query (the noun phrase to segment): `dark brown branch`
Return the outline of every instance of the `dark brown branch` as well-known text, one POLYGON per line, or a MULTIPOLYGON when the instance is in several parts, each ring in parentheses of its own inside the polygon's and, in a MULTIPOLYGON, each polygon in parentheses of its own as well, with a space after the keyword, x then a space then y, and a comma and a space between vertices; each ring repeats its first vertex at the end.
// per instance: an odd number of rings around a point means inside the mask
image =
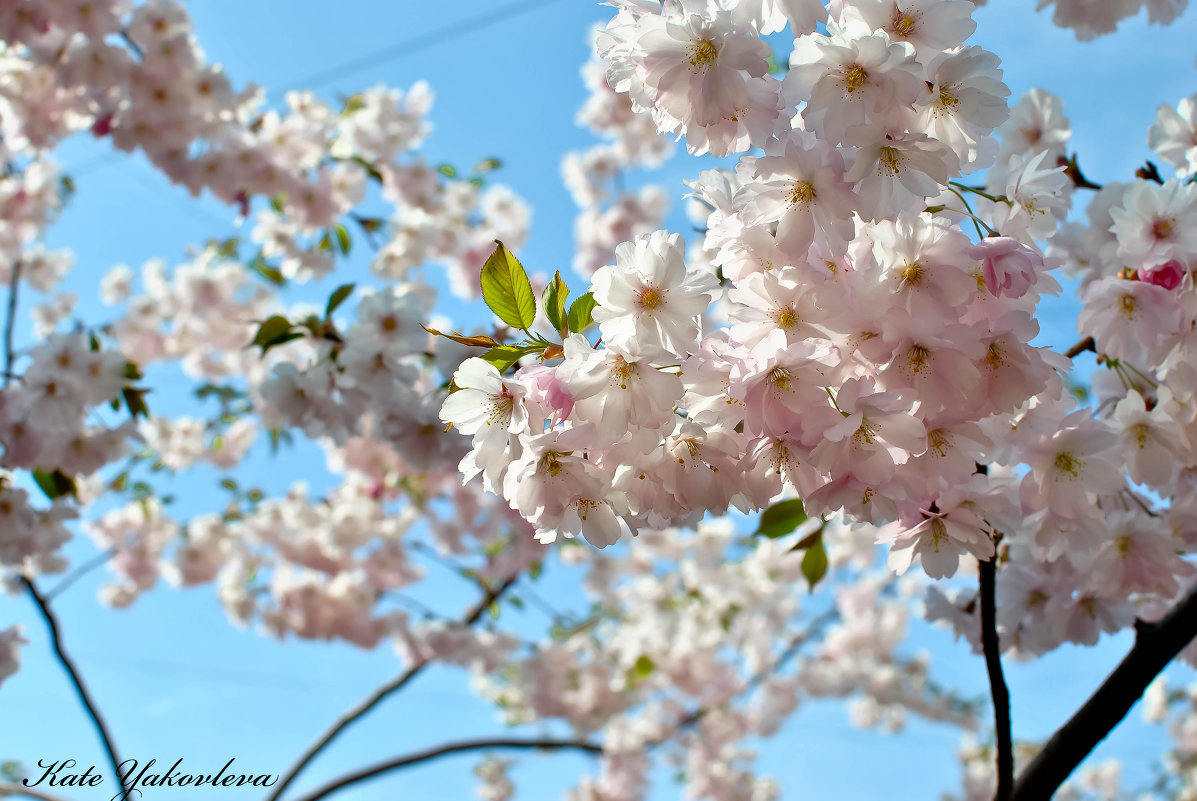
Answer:
POLYGON ((602 755, 602 747, 596 743, 580 740, 533 739, 515 739, 493 738, 453 742, 379 763, 345 775, 320 787, 299 799, 299 801, 316 801, 354 784, 380 775, 387 772, 415 765, 444 756, 469 751, 496 749, 561 750, 574 750, 598 755, 602 755))
MULTIPOLYGON (((305 750, 281 778, 264 801, 277 801, 302 770, 326 747, 347 728, 369 712, 385 699, 405 686, 425 669, 428 662, 417 662, 393 679, 378 687, 367 697, 341 715, 326 731, 305 750)), ((512 577, 487 590, 478 603, 468 611, 461 621, 461 625, 468 626, 476 622, 493 603, 516 582, 517 577, 512 577)))
POLYGON ((996 554, 992 559, 979 562, 981 641, 985 658, 994 709, 995 724, 997 783, 995 801, 1009 801, 1014 777, 1009 694, 1001 666, 999 637, 996 628, 995 577, 996 554))
POLYGON ((1125 716, 1150 683, 1179 652, 1197 636, 1197 586, 1162 619, 1155 624, 1136 621, 1136 642, 1124 659, 1080 709, 1057 731, 1034 759, 1018 776, 1011 801, 1047 801, 1078 765, 1125 716))
POLYGON ((1059 156, 1058 161, 1058 165, 1064 167, 1065 174, 1072 182, 1074 187, 1093 190, 1100 190, 1103 186, 1093 182, 1085 177, 1079 166, 1077 154, 1073 154, 1071 157, 1059 156))
POLYGON ((52 646, 59 661, 72 683, 79 699, 97 731, 117 779, 117 784, 121 787, 125 797, 130 798, 129 789, 125 784, 119 769, 120 761, 113 740, 105 722, 73 663, 63 649, 57 622, 46 601, 40 594, 31 580, 24 576, 18 576, 20 581, 26 589, 46 622, 50 635, 52 646))
POLYGON ((1150 161, 1146 161, 1144 166, 1137 169, 1135 174, 1137 178, 1144 180, 1151 181, 1161 185, 1165 182, 1159 173, 1158 169, 1154 163, 1150 161))
POLYGON ((1066 351, 1063 355, 1071 360, 1086 351, 1091 351, 1096 352, 1095 340, 1091 335, 1077 343, 1066 351))

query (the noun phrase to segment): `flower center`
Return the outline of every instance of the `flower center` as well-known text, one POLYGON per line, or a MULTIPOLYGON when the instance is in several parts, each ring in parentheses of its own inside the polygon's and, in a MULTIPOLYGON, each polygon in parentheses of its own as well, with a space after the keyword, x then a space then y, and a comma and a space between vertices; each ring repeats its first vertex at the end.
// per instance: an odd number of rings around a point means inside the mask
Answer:
POLYGON ((867 71, 859 65, 854 64, 843 70, 843 83, 846 94, 853 94, 867 82, 869 75, 867 71))
POLYGON ((791 187, 789 195, 789 201, 791 205, 808 205, 816 198, 816 193, 812 184, 808 181, 795 181, 791 187))
POLYGON ((916 262, 911 264, 907 264, 900 272, 901 283, 906 286, 918 286, 921 284, 925 271, 920 263, 916 262))
POLYGON ((891 16, 891 22, 890 31, 900 37, 907 38, 917 31, 922 14, 919 12, 913 12, 901 9, 895 4, 891 16))
POLYGON ((905 158, 900 150, 891 146, 884 146, 879 149, 878 166, 878 175, 888 176, 892 178, 902 173, 905 168, 905 158))
POLYGON ((1059 472, 1066 473, 1074 477, 1079 477, 1079 471, 1084 464, 1069 452, 1061 452, 1056 455, 1054 465, 1059 472))
POLYGON ((698 68, 703 72, 717 60, 718 50, 714 43, 708 39, 703 39, 693 43, 691 50, 690 64, 694 67, 698 68))
POLYGON ((798 320, 797 315, 791 307, 786 307, 779 310, 775 316, 775 320, 778 326, 783 330, 787 330, 793 327, 797 324, 798 320))
POLYGON ((640 291, 638 301, 640 306, 645 309, 654 310, 663 305, 664 300, 660 291, 653 287, 645 287, 640 291))
POLYGON ((1130 294, 1123 294, 1119 300, 1119 306, 1128 319, 1133 319, 1133 314, 1136 307, 1136 300, 1134 296, 1130 294))
POLYGON ((767 382, 775 388, 779 392, 788 392, 790 388, 791 372, 786 368, 782 366, 775 366, 766 376, 767 382))
POLYGON ((941 87, 938 95, 933 105, 936 114, 938 115, 955 113, 960 103, 959 97, 950 90, 955 87, 941 87))
POLYGON ((1173 217, 1168 219, 1158 219, 1153 223, 1151 231, 1153 237, 1158 240, 1163 240, 1168 239, 1172 236, 1175 220, 1173 217))

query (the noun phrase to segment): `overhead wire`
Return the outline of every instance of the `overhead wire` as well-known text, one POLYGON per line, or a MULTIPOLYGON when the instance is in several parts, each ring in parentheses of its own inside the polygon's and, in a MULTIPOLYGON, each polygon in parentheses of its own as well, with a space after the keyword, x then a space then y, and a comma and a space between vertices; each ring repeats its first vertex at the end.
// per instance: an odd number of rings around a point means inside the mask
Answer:
MULTIPOLYGON (((412 54, 495 25, 508 20, 550 7, 563 0, 540 0, 534 3, 526 0, 515 1, 408 38, 353 59, 326 68, 307 76, 268 90, 268 96, 276 97, 293 90, 323 86, 412 54)), ((79 175, 100 170, 119 161, 128 154, 112 153, 92 158, 64 171, 70 175, 79 175)))

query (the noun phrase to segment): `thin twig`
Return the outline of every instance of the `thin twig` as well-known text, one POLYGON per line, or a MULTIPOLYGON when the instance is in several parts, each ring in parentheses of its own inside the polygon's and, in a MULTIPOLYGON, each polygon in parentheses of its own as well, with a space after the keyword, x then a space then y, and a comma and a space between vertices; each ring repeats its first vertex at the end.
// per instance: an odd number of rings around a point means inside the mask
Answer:
POLYGON ((994 709, 995 724, 997 782, 995 801, 1009 801, 1013 783, 1013 753, 1009 693, 1003 674, 1000 657, 1000 644, 996 626, 995 581, 995 554, 993 558, 979 562, 981 640, 986 663, 994 709))
POLYGON ((3 387, 7 387, 12 376, 14 330, 17 310, 22 266, 22 262, 18 260, 13 263, 10 275, 10 289, 4 333, 4 352, 3 387))
POLYGON ((599 755, 603 753, 602 747, 598 744, 582 740, 525 739, 495 738, 463 741, 448 743, 418 752, 382 762, 342 776, 301 797, 298 801, 316 801, 354 784, 380 775, 390 771, 412 766, 450 754, 480 750, 497 749, 560 750, 574 750, 599 755))
POLYGON ((1054 735, 1018 777, 1010 801, 1047 801, 1080 763, 1125 716, 1150 683, 1182 649, 1197 636, 1197 585, 1162 618, 1154 624, 1136 620, 1136 642, 1127 655, 1101 686, 1054 735))
POLYGON ((44 597, 47 602, 51 601, 67 589, 85 574, 106 563, 117 553, 117 549, 109 548, 86 562, 78 566, 56 585, 44 593, 44 597))
MULTIPOLYGON (((770 676, 776 673, 787 664, 812 637, 822 631, 825 626, 839 618, 839 610, 833 607, 812 620, 807 628, 793 637, 779 656, 752 676, 741 689, 733 695, 732 699, 745 695, 758 687, 770 676)), ((666 742, 676 733, 697 723, 710 711, 710 707, 698 707, 686 714, 670 732, 647 745, 650 749, 658 747, 666 742)))
MULTIPOLYGON (((279 780, 264 801, 276 801, 304 768, 325 748, 347 728, 392 694, 400 690, 424 670, 429 662, 417 662, 402 673, 377 688, 368 696, 352 708, 343 713, 324 733, 307 748, 279 780)), ((461 625, 468 626, 476 622, 489 607, 516 582, 517 577, 512 577, 489 589, 461 620, 461 625)))
POLYGON ((124 797, 130 798, 130 789, 126 787, 118 766, 121 762, 105 722, 82 680, 74 664, 64 651, 61 641, 57 621, 46 600, 40 594, 31 580, 24 576, 18 576, 19 580, 25 587, 46 622, 50 634, 52 646, 60 663, 70 679, 80 700, 98 733, 117 779, 118 786, 122 788, 124 797))
POLYGON ((1089 336, 1069 348, 1063 355, 1067 358, 1072 359, 1078 356, 1085 351, 1091 351, 1096 352, 1096 349, 1094 337, 1089 336))

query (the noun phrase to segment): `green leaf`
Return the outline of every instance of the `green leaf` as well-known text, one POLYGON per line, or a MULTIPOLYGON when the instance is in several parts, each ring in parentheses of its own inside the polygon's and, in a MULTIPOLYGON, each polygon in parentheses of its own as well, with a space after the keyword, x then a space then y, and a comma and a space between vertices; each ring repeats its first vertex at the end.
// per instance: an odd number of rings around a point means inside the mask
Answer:
POLYGON ((127 386, 122 389, 122 395, 129 412, 131 416, 135 418, 141 416, 148 418, 150 416, 147 404, 145 403, 144 396, 151 391, 148 389, 142 389, 131 386, 127 386))
POLYGON ((480 276, 483 299, 493 312, 507 325, 520 329, 527 329, 535 322, 536 308, 535 297, 527 275, 522 265, 501 242, 496 241, 496 249, 484 264, 480 276))
POLYGON ((343 255, 348 255, 351 248, 351 239, 347 228, 342 224, 338 223, 334 229, 339 249, 343 255))
POLYGON ((326 305, 325 320, 329 319, 335 310, 351 295, 355 288, 356 283, 349 283, 339 286, 330 296, 326 305))
POLYGON ((375 217, 370 217, 356 216, 355 220, 362 229, 367 233, 374 233, 381 229, 385 223, 383 219, 375 217))
POLYGON ((65 496, 76 497, 76 486, 74 480, 57 469, 52 472, 47 472, 36 468, 33 472, 34 480, 45 495, 52 501, 65 496))
POLYGON ((263 355, 272 347, 304 336, 302 332, 294 332, 290 321, 280 315, 275 315, 262 322, 250 346, 256 345, 262 348, 263 355))
POLYGON ((542 562, 534 562, 529 566, 528 573, 529 578, 534 581, 538 579, 542 572, 543 568, 542 562))
POLYGON ((806 550, 801 566, 803 574, 809 583, 811 593, 826 573, 828 568, 828 560, 821 536, 806 550))
POLYGON ((89 347, 92 352, 99 352, 101 349, 101 344, 98 338, 94 332, 88 332, 89 347))
POLYGON ((479 174, 491 171, 501 167, 501 162, 498 158, 491 157, 479 162, 474 168, 474 172, 479 174))
POLYGON ((220 481, 220 486, 225 489, 232 492, 238 492, 238 485, 236 481, 230 478, 225 478, 220 481))
POLYGON ((267 263, 260 251, 257 256, 247 265, 252 271, 261 276, 276 286, 284 286, 286 283, 286 279, 281 272, 267 263))
POLYGON ((790 534, 807 519, 803 503, 800 499, 792 499, 779 502, 771 506, 762 513, 756 534, 770 538, 778 538, 790 534))
POLYGON ((216 253, 217 257, 224 259, 233 259, 237 257, 240 241, 236 236, 217 242, 217 249, 216 253))
POLYGON ((567 323, 566 300, 570 290, 557 271, 542 294, 542 306, 546 316, 553 328, 560 333, 564 331, 567 323))
POLYGON ((587 293, 577 298, 570 306, 567 317, 568 328, 571 333, 581 333, 593 323, 592 313, 596 303, 591 292, 587 293))
POLYGON ((364 168, 370 178, 380 184, 384 182, 384 177, 375 165, 360 156, 354 156, 349 159, 364 168))
POLYGON ((437 166, 437 171, 441 174, 449 178, 455 178, 457 174, 456 169, 451 165, 447 163, 443 163, 437 166))
POLYGON ((637 657, 635 663, 627 670, 627 684, 634 685, 650 676, 655 671, 655 663, 647 654, 642 654, 637 657))
POLYGON ((495 366, 501 374, 514 364, 521 358, 529 353, 542 352, 547 345, 533 344, 531 345, 504 345, 491 348, 479 357, 495 366))

